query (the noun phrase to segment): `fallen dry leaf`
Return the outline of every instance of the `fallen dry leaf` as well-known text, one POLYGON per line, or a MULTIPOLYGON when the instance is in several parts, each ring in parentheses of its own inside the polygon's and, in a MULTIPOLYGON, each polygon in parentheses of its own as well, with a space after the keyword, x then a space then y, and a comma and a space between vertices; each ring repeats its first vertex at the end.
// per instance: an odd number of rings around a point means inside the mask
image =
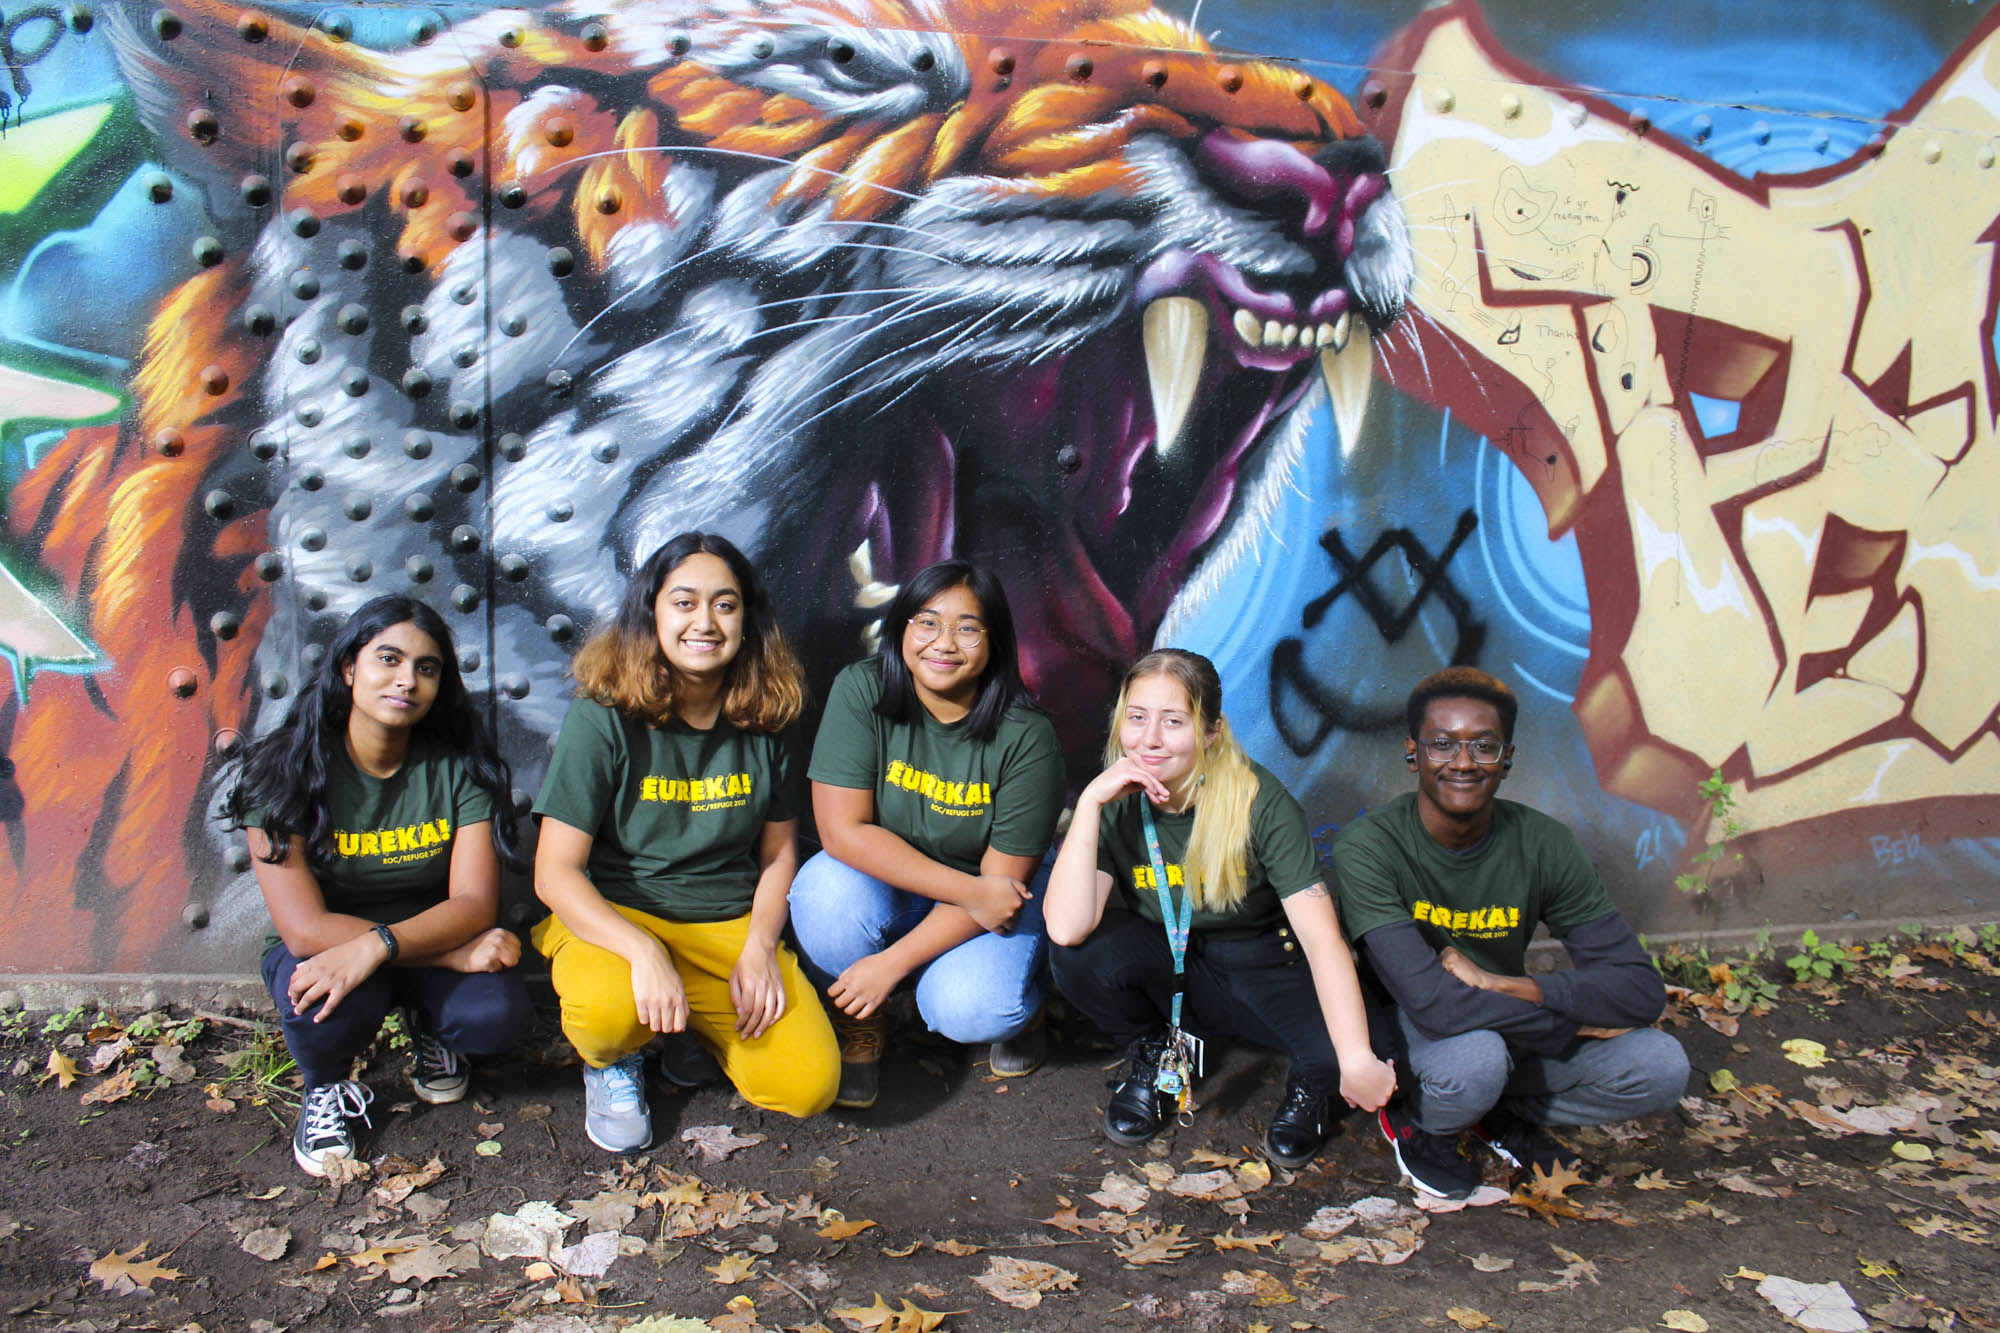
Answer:
POLYGON ((552 1108, 546 1104, 532 1103, 522 1107, 517 1113, 517 1119, 526 1122, 532 1122, 548 1119, 552 1113, 552 1108))
POLYGON ((1787 1060, 1807 1068, 1819 1068, 1831 1063, 1827 1055, 1825 1046, 1820 1042, 1803 1038, 1792 1038, 1784 1041, 1781 1046, 1787 1060))
POLYGON ((1891 1153, 1901 1159, 1914 1162, 1930 1162, 1935 1160, 1935 1153, 1928 1145, 1907 1142, 1899 1140, 1891 1145, 1891 1153))
POLYGON ((1045 1292, 1075 1290, 1076 1274, 1048 1263, 995 1255, 990 1257, 987 1272, 973 1277, 972 1281, 995 1299, 1014 1308, 1025 1310, 1038 1307, 1045 1292))
POLYGON ((1470 1262, 1476 1270, 1485 1273, 1506 1271, 1514 1266, 1515 1259, 1497 1256, 1484 1252, 1474 1255, 1470 1262))
POLYGON ((345 1256, 348 1262, 356 1267, 379 1266, 387 1269, 391 1257, 416 1249, 429 1241, 421 1235, 406 1236, 398 1234, 380 1238, 360 1251, 345 1256))
POLYGON ((254 1257, 270 1262, 283 1258, 289 1247, 292 1236, 290 1228, 278 1228, 264 1227, 252 1231, 242 1237, 239 1243, 242 1250, 254 1257))
POLYGON ((1183 1238, 1184 1226, 1178 1224, 1137 1238, 1124 1245, 1114 1245, 1114 1253, 1129 1265, 1136 1266, 1164 1263, 1175 1261, 1195 1246, 1195 1242, 1183 1238))
POLYGON ((732 1127, 724 1125, 695 1126, 681 1131, 680 1140, 689 1144, 688 1154, 705 1164, 719 1163, 738 1150, 766 1141, 763 1134, 738 1135, 732 1127))
POLYGON ((123 1068, 80 1096, 80 1105, 111 1104, 130 1096, 138 1090, 135 1072, 130 1068, 123 1068))
POLYGON ((965 1257, 981 1252, 983 1247, 959 1241, 955 1239, 947 1239, 943 1241, 933 1242, 932 1247, 939 1252, 956 1257, 965 1257))
POLYGON ((1708 1333, 1709 1325, 1706 1319, 1692 1311, 1683 1309, 1671 1309, 1663 1313, 1660 1326, 1683 1333, 1708 1333))
POLYGON ((1633 1187, 1640 1190, 1656 1191, 1665 1190, 1677 1190, 1685 1187, 1686 1182, 1678 1182, 1668 1179, 1663 1171, 1655 1170, 1635 1177, 1632 1182, 1633 1187))
POLYGON ((885 1258, 900 1259, 909 1257, 922 1247, 922 1241, 913 1241, 909 1245, 899 1248, 893 1248, 885 1247, 882 1251, 885 1258))
POLYGON ((384 1204, 400 1204, 412 1193, 433 1183, 443 1175, 446 1169, 442 1157, 434 1155, 427 1163, 419 1166, 399 1157, 392 1156, 379 1167, 381 1175, 376 1185, 370 1192, 371 1197, 384 1204))
POLYGON ((418 1286, 433 1280, 449 1278, 461 1269, 478 1266, 477 1248, 470 1244, 450 1248, 435 1241, 426 1242, 392 1255, 384 1266, 389 1280, 399 1285, 415 1282, 418 1286))
POLYGON ((1227 1234, 1212 1236, 1210 1241, 1218 1251, 1248 1250, 1254 1253, 1260 1248, 1274 1246, 1283 1239, 1284 1232, 1238 1236, 1233 1226, 1227 1234))
POLYGON ((1778 1275, 1770 1275, 1757 1285, 1757 1292, 1782 1315, 1817 1333, 1865 1333, 1869 1326, 1842 1285, 1837 1282, 1820 1284, 1804 1283, 1778 1275))
POLYGON ((1105 1208, 1130 1214, 1145 1206, 1150 1197, 1150 1189, 1125 1174, 1113 1172, 1105 1174, 1099 1190, 1088 1195, 1089 1199, 1105 1208))
POLYGON ((179 1045, 155 1045, 151 1051, 156 1076, 160 1082, 168 1084, 181 1084, 192 1083, 198 1076, 195 1067, 183 1058, 184 1047, 179 1045))
POLYGON ((114 1249, 91 1263, 89 1275, 111 1294, 120 1295, 142 1288, 150 1291, 150 1283, 161 1280, 174 1281, 183 1276, 179 1270, 164 1267, 161 1261, 142 1258, 151 1242, 146 1240, 132 1249, 121 1253, 114 1249))
POLYGON ((1469 1331, 1497 1327, 1491 1317, 1471 1307, 1454 1306, 1447 1309, 1445 1316, 1461 1329, 1469 1331))
POLYGON ((899 1308, 891 1308, 878 1291, 871 1307, 843 1307, 833 1309, 829 1312, 858 1333, 934 1333, 951 1314, 964 1312, 940 1312, 921 1309, 905 1299, 899 1308))
POLYGON ((714 1265, 704 1265, 704 1270, 714 1275, 715 1282, 720 1285, 735 1285, 744 1281, 751 1276, 758 1261, 753 1255, 738 1251, 726 1256, 714 1265))
POLYGON ((1184 1174, 1173 1177, 1165 1185, 1166 1192, 1176 1196, 1209 1201, 1219 1201, 1227 1198, 1240 1197, 1241 1191, 1230 1171, 1219 1169, 1207 1172, 1184 1174))
POLYGON ((601 1230, 588 1234, 575 1245, 556 1250, 550 1255, 550 1261, 572 1277, 594 1279, 603 1275, 619 1252, 619 1232, 601 1230))
POLYGON ((816 1234, 823 1238, 834 1240, 845 1240, 879 1225, 873 1220, 849 1220, 836 1214, 830 1209, 827 1215, 834 1219, 817 1229, 816 1234))
POLYGON ((1236 1183, 1245 1194, 1253 1193, 1268 1186, 1272 1178, 1272 1167, 1267 1163, 1260 1160, 1242 1163, 1235 1171, 1236 1183))

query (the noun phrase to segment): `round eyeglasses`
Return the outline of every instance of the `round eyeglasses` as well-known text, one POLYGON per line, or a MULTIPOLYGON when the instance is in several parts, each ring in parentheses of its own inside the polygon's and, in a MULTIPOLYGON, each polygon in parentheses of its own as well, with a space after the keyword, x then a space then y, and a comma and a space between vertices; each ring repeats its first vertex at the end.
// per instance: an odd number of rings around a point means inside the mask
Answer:
POLYGON ((1453 761, 1461 751, 1469 752, 1473 762, 1482 765, 1490 765, 1500 762, 1506 748, 1503 742, 1487 738, 1464 740, 1444 735, 1433 735, 1422 740, 1421 744, 1434 763, 1443 764, 1453 761))
MULTIPOLYGON (((945 631, 945 622, 936 615, 926 611, 910 617, 908 630, 914 642, 919 646, 931 644, 945 631)), ((978 647, 987 633, 985 628, 975 622, 962 621, 952 627, 952 640, 962 649, 969 651, 978 647)))

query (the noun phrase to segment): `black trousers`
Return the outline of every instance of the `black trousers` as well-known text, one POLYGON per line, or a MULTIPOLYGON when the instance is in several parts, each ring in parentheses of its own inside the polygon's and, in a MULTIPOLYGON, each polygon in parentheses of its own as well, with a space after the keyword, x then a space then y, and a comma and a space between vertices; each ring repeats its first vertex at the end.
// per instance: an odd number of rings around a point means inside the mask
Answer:
MULTIPOLYGON (((1211 1045, 1217 1055, 1232 1038, 1281 1051, 1292 1061, 1292 1076, 1318 1091, 1332 1094, 1339 1086, 1339 1068, 1304 953, 1288 932, 1244 940, 1217 940, 1197 933, 1190 939, 1184 981, 1183 1026, 1211 1045)), ((1080 946, 1052 948, 1051 965, 1056 984, 1068 1000, 1120 1043, 1164 1032, 1169 1023, 1175 978, 1164 927, 1128 912, 1107 910, 1097 930, 1080 946)))

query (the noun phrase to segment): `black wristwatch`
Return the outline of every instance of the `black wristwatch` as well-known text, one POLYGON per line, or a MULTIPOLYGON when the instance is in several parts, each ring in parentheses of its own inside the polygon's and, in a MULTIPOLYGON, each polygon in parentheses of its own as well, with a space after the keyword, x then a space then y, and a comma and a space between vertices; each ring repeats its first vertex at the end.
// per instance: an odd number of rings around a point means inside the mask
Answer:
POLYGON ((376 923, 373 928, 385 945, 387 950, 386 962, 394 962, 398 956, 400 949, 399 941, 387 925, 376 923))

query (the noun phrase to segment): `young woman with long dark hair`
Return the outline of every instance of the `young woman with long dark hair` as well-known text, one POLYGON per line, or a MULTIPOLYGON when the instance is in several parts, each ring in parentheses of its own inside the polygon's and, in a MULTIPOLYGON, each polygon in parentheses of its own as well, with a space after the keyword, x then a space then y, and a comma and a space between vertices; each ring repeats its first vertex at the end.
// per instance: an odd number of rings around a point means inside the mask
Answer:
POLYGON ((1002 1077, 1029 1073, 1043 1058, 1038 975, 1046 949, 1034 884, 1062 803, 1065 779, 1055 732, 1022 683, 1012 616, 1001 583, 981 568, 956 560, 930 565, 903 585, 883 616, 880 652, 841 671, 830 692, 810 766, 815 820, 824 848, 802 868, 792 888, 793 925, 809 972, 829 997, 841 1038, 840 1106, 865 1108, 876 1099, 885 999, 914 972, 918 1011, 933 1030, 963 1043, 991 1043, 990 1068, 1002 1077))
POLYGON ((1101 1123, 1112 1140, 1131 1147, 1156 1136, 1185 1101, 1198 1067, 1185 1033, 1203 1042, 1239 1038, 1282 1051, 1292 1060, 1287 1085, 1265 1136, 1265 1153, 1281 1166, 1300 1167, 1318 1152, 1332 1126, 1332 1094, 1368 1111, 1381 1107, 1395 1087, 1394 1067, 1375 1056, 1356 972, 1301 809, 1270 773, 1245 755, 1223 717, 1220 677, 1207 657, 1165 648, 1143 656, 1124 677, 1105 751, 1106 767, 1083 791, 1049 880, 1046 915, 1057 985, 1108 1034, 1129 1044, 1130 1072, 1111 1097, 1101 1123))
POLYGON ((247 831, 258 881, 277 933, 261 966, 306 1089, 292 1148, 300 1168, 317 1177, 356 1151, 350 1119, 365 1119, 372 1092, 348 1075, 394 1005, 405 1005, 413 1027, 412 1089, 424 1101, 444 1104, 464 1097, 468 1080, 460 1056, 498 1052, 517 1041, 531 1022, 530 1004, 514 966, 521 952, 518 937, 496 925, 502 863, 514 860, 510 777, 461 678, 450 631, 435 610, 412 598, 388 595, 363 605, 343 625, 282 725, 252 745, 225 804, 225 818, 247 831))
POLYGON ((795 832, 803 801, 802 746, 795 726, 804 704, 803 675, 780 630, 762 580, 737 547, 717 535, 689 532, 669 540, 631 577, 615 621, 590 638, 572 666, 578 692, 565 718, 535 810, 541 822, 535 873, 536 892, 553 913, 532 935, 550 963, 565 1033, 585 1063, 587 1136, 610 1152, 637 1152, 652 1139, 640 1050, 658 1034, 671 1034, 664 1069, 673 1082, 695 1082, 709 1052, 746 1101, 801 1118, 825 1109, 833 1099, 839 1069, 833 1031, 794 955, 781 941, 797 856, 795 832))

